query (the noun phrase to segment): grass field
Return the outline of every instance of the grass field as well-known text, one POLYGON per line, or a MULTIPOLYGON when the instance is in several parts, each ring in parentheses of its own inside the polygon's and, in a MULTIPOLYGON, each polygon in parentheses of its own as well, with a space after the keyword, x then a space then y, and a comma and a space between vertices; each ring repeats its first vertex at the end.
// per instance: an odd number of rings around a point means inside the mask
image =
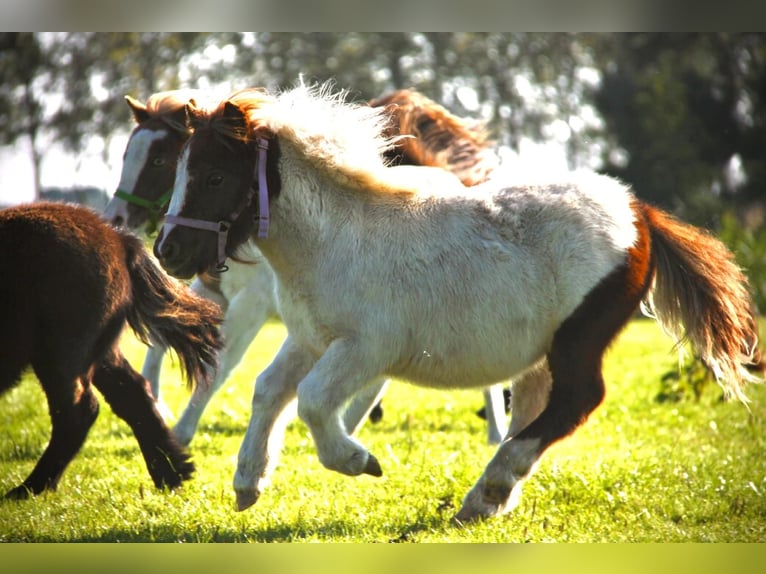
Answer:
MULTIPOLYGON (((485 423, 474 414, 483 402, 479 391, 443 392, 394 383, 384 400, 384 419, 376 425, 366 424, 359 437, 382 463, 384 477, 347 477, 325 470, 318 462, 307 429, 298 419, 289 426, 283 458, 271 485, 252 509, 236 513, 231 483, 238 449, 249 415, 253 378, 271 359, 286 333, 279 323, 270 324, 259 334, 238 370, 212 402, 191 447, 197 467, 196 477, 175 493, 154 490, 130 429, 102 403, 101 413, 85 445, 65 474, 58 491, 26 501, 0 501, 0 541, 70 542, 163 541, 209 542, 312 541, 360 542, 766 542, 766 386, 751 386, 751 410, 738 403, 721 403, 718 387, 708 383, 698 400, 688 394, 681 401, 659 401, 662 375, 679 365, 671 343, 651 320, 634 320, 611 348, 604 366, 608 397, 582 428, 547 451, 535 476, 525 484, 521 505, 510 515, 463 527, 454 526, 449 520, 495 450, 485 444, 485 423)), ((39 457, 50 433, 44 395, 30 373, 22 384, 0 399, 0 489, 3 493, 23 480, 39 457)), ((163 394, 167 403, 178 414, 188 397, 175 365, 165 361, 163 394)), ((130 360, 140 369, 145 349, 128 334, 122 344, 130 360)))

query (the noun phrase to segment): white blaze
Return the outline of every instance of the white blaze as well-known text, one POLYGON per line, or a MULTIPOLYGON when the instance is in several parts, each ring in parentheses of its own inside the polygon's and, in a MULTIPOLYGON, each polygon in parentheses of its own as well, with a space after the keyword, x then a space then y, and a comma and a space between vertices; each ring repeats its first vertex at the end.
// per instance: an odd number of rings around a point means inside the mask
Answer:
MULTIPOLYGON (((177 166, 173 192, 167 212, 167 215, 179 215, 185 202, 185 197, 188 178, 188 167, 189 149, 187 145, 184 149, 179 159, 177 166)), ((166 222, 163 226, 163 237, 160 243, 160 247, 174 227, 174 224, 166 222)))
MULTIPOLYGON (((139 177, 147 162, 152 144, 156 141, 165 138, 170 133, 166 130, 151 130, 141 129, 134 133, 129 140, 126 150, 122 171, 117 189, 129 194, 133 195, 139 177)), ((110 220, 119 215, 127 221, 127 201, 113 196, 105 210, 104 215, 106 219, 110 220)))

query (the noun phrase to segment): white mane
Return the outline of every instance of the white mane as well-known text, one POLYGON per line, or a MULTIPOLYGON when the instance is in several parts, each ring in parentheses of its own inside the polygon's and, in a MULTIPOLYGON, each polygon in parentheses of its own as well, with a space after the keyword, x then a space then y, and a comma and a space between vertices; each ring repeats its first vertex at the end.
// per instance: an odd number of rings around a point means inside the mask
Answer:
POLYGON ((252 107, 232 96, 232 100, 245 111, 251 132, 265 129, 297 148, 315 167, 332 174, 333 178, 361 189, 373 189, 378 192, 411 192, 410 185, 402 187, 401 182, 390 179, 383 155, 386 150, 392 147, 398 138, 385 137, 384 133, 389 119, 384 108, 371 108, 367 103, 350 103, 345 101, 347 91, 332 92, 329 84, 307 86, 301 83, 298 87, 282 92, 272 99, 260 102, 252 107))

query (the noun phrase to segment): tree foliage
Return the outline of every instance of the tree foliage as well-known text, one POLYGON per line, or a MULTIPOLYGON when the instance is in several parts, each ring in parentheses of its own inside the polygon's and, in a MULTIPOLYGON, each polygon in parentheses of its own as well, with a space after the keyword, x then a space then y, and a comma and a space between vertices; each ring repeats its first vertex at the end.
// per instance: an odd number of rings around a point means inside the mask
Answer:
POLYGON ((43 127, 43 107, 42 98, 50 71, 46 57, 36 37, 30 33, 0 33, 0 119, 0 143, 12 144, 24 136, 29 140, 30 153, 35 170, 35 188, 39 197, 39 171, 42 155, 38 140, 39 133, 43 127))
POLYGON ((610 145, 604 150, 604 170, 630 182, 641 196, 699 224, 717 226, 722 202, 744 206, 763 199, 766 180, 766 69, 766 37, 760 34, 620 34, 597 37, 594 46, 603 75, 602 85, 594 94, 594 102, 604 120, 610 145), (744 181, 731 170, 741 164, 744 181))
POLYGON ((0 145, 11 145, 26 136, 39 162, 48 142, 58 142, 76 154, 94 137, 106 141, 114 135, 127 133, 132 121, 122 98, 127 94, 143 99, 155 91, 184 87, 233 89, 258 84, 275 90, 293 85, 301 75, 308 81, 333 81, 356 99, 368 99, 397 88, 413 87, 459 114, 485 118, 498 144, 518 151, 523 140, 556 140, 565 146, 570 167, 595 166, 632 184, 640 196, 701 225, 716 226, 722 205, 732 205, 743 212, 762 200, 766 171, 766 34, 753 34, 383 33, 4 33, 0 37, 0 145))

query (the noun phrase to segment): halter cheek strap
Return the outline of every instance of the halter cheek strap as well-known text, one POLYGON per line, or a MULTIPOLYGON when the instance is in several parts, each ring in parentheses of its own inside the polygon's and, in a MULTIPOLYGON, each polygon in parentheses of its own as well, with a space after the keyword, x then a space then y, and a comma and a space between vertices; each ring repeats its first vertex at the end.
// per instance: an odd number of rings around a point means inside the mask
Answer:
POLYGON ((258 178, 259 200, 258 235, 259 239, 268 237, 269 219, 269 205, 268 186, 266 174, 267 153, 269 146, 268 140, 260 137, 257 141, 258 150, 257 165, 258 178))
MULTIPOLYGON (((240 215, 251 203, 256 190, 256 185, 251 185, 247 193, 235 210, 231 213, 227 219, 216 222, 200 219, 183 217, 176 215, 167 215, 165 221, 170 224, 174 224, 197 229, 216 232, 218 236, 217 247, 218 258, 216 268, 220 272, 224 272, 229 269, 225 264, 227 257, 225 250, 228 238, 228 233, 233 223, 238 219, 240 215)), ((268 236, 269 216, 269 198, 266 171, 268 144, 268 140, 259 137, 257 141, 258 150, 253 184, 257 178, 258 203, 259 207, 258 220, 258 230, 257 234, 260 239, 268 236)))

